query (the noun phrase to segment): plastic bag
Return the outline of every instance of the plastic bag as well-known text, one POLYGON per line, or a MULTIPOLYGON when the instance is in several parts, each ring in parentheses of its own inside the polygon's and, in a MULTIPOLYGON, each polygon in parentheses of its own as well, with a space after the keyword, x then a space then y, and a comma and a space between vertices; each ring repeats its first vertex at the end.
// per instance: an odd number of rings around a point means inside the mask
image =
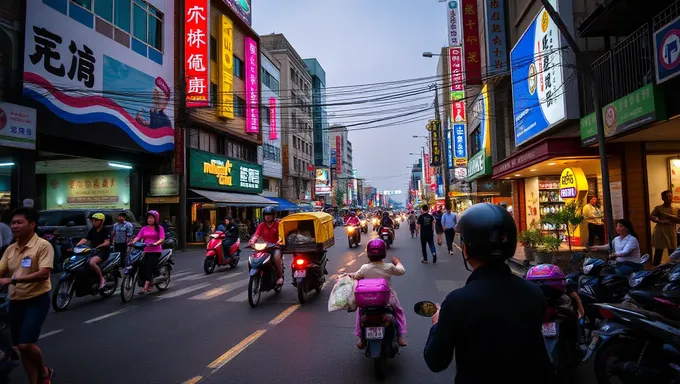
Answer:
POLYGON ((354 296, 354 292, 356 281, 349 276, 344 276, 339 278, 333 288, 328 303, 328 311, 331 312, 343 309, 351 312, 356 310, 356 302, 354 296))
POLYGON ((287 242, 290 244, 298 244, 298 245, 314 243, 315 239, 313 237, 302 235, 304 234, 298 233, 292 233, 287 237, 287 242))

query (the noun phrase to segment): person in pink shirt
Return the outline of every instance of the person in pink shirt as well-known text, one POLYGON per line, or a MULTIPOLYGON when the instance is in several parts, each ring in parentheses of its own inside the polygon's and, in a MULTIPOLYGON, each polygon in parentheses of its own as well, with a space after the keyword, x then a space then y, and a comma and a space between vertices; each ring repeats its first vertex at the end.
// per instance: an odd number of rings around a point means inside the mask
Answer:
POLYGON ((145 254, 144 259, 144 265, 140 272, 140 278, 145 280, 144 287, 140 292, 140 294, 151 292, 152 288, 153 274, 162 252, 162 245, 164 241, 164 228, 159 225, 159 213, 154 210, 150 210, 147 214, 147 225, 143 227, 138 234, 130 243, 141 241, 147 244, 144 250, 145 254))

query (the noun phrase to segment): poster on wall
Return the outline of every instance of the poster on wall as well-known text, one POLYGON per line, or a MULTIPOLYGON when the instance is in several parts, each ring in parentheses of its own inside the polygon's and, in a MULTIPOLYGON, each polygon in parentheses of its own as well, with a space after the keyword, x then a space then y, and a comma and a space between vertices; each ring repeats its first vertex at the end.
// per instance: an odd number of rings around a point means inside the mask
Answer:
POLYGON ((320 195, 327 195, 331 194, 331 185, 330 168, 316 168, 315 187, 315 194, 320 195))
MULTIPOLYGON (((38 110, 40 133, 102 144, 102 137, 106 137, 106 144, 131 150, 158 153, 172 151, 174 147, 174 26, 172 22, 164 23, 151 13, 158 12, 171 20, 174 13, 172 2, 153 0, 143 3, 150 22, 160 27, 159 33, 144 30, 144 42, 126 34, 122 43, 94 30, 95 16, 74 2, 27 0, 23 93, 29 106, 38 110)), ((121 28, 130 34, 131 18, 121 28)))
POLYGON ((673 197, 672 202, 675 203, 680 203, 680 159, 676 158, 669 159, 670 189, 672 193, 673 197))
POLYGON ((614 220, 623 219, 624 217, 623 195, 622 188, 622 182, 618 181, 616 182, 610 182, 610 193, 612 209, 612 217, 614 220))
POLYGON ((101 208, 115 208, 130 209, 130 186, 129 171, 101 171, 99 172, 89 172, 54 174, 46 175, 47 188, 46 193, 46 209, 101 208))

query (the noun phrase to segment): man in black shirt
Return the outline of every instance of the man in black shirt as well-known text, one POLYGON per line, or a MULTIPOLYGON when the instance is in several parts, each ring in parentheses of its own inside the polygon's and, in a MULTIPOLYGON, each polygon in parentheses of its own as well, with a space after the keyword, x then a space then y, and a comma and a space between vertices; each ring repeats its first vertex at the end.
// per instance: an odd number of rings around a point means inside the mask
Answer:
POLYGON ((421 262, 426 264, 428 263, 427 259, 426 244, 430 244, 429 245, 433 260, 433 264, 437 262, 436 249, 434 243, 434 232, 435 218, 429 214, 429 207, 426 205, 422 205, 422 214, 418 217, 417 228, 420 234, 421 246, 423 259, 421 262))
POLYGON ((90 247, 94 249, 88 262, 90 266, 100 279, 100 289, 102 289, 106 282, 98 265, 100 263, 108 258, 110 243, 110 233, 104 229, 104 222, 105 216, 101 213, 95 213, 90 218, 92 224, 92 228, 88 232, 85 238, 81 239, 77 246, 90 242, 90 247))

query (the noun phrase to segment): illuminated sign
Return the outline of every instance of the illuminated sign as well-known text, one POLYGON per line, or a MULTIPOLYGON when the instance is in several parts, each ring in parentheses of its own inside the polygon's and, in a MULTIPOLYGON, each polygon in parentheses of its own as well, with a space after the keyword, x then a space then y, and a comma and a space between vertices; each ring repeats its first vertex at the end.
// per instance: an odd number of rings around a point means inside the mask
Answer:
POLYGON ((184 41, 185 47, 184 58, 184 62, 186 81, 186 101, 187 107, 210 107, 209 54, 209 14, 210 2, 206 0, 186 0, 184 14, 185 32, 184 41))
POLYGON ((224 15, 221 15, 221 43, 219 46, 219 56, 221 60, 221 68, 219 86, 218 85, 219 97, 218 116, 231 119, 234 119, 233 83, 233 24, 231 20, 224 15))
POLYGON ((240 160, 220 157, 211 153, 193 149, 189 149, 189 183, 191 187, 219 190, 258 193, 262 193, 262 166, 258 164, 248 163, 240 160))

